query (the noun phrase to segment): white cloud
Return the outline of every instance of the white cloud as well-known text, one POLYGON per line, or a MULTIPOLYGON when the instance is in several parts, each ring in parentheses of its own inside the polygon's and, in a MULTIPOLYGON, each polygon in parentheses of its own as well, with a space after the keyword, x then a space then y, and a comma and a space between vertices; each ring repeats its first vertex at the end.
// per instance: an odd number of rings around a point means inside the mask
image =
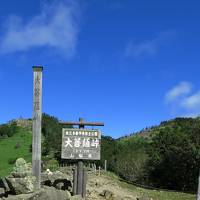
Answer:
POLYGON ((136 58, 143 56, 149 55, 151 56, 157 54, 160 49, 162 46, 167 44, 167 40, 173 36, 175 32, 171 31, 161 32, 157 37, 153 38, 155 39, 148 40, 138 43, 134 43, 131 41, 128 43, 125 49, 125 56, 136 58))
POLYGON ((185 82, 180 82, 179 84, 175 86, 170 90, 166 93, 165 97, 165 101, 167 102, 171 102, 175 100, 180 97, 182 97, 190 93, 192 89, 192 85, 188 82, 187 82, 183 81, 185 82))
POLYGON ((36 47, 48 47, 57 51, 65 56, 72 56, 75 52, 75 51, 79 29, 79 16, 80 12, 78 4, 76 1, 60 1, 58 4, 54 3, 50 5, 43 5, 42 9, 40 14, 33 17, 27 22, 23 21, 23 18, 18 16, 9 16, 7 22, 1 27, 4 27, 4 32, 0 37, 0 53, 9 53, 22 51, 26 51, 36 47))
POLYGON ((169 91, 167 93, 165 96, 165 102, 167 102, 170 109, 173 115, 174 116, 191 117, 195 117, 200 115, 200 91, 198 91, 191 93, 192 91, 192 84, 188 82, 180 82, 179 84, 174 87, 169 91))
POLYGON ((199 111, 200 107, 200 91, 198 91, 198 92, 194 94, 183 99, 181 103, 181 106, 185 108, 186 109, 190 110, 194 110, 198 109, 199 111))

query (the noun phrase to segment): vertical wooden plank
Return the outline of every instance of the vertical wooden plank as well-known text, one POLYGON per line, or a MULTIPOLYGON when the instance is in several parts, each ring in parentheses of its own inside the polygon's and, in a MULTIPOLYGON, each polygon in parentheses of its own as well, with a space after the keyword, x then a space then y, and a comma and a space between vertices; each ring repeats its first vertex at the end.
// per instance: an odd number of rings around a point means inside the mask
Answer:
POLYGON ((42 110, 42 75, 43 67, 35 66, 33 68, 34 83, 33 90, 34 88, 33 95, 34 93, 33 100, 33 130, 32 149, 32 171, 34 176, 36 176, 37 180, 37 186, 39 190, 41 187, 41 130, 42 110))
POLYGON ((77 193, 77 167, 75 167, 73 171, 73 195, 76 195, 77 193))
POLYGON ((83 183, 82 196, 84 200, 86 197, 86 190, 87 176, 87 171, 84 167, 83 172, 83 183))
POLYGON ((78 179, 77 180, 77 194, 82 196, 83 192, 82 190, 83 186, 83 162, 82 161, 78 161, 77 171, 77 175, 78 179))

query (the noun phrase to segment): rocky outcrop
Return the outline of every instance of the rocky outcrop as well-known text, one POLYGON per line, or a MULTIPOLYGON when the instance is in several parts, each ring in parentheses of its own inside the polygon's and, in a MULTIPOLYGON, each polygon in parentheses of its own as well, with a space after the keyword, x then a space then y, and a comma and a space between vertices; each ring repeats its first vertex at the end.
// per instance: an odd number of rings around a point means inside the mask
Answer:
MULTIPOLYGON (((68 180, 68 176, 60 171, 52 172, 48 170, 42 174, 42 188, 39 190, 37 190, 37 184, 36 177, 32 175, 32 170, 31 165, 27 163, 23 158, 17 159, 15 164, 13 170, 9 176, 4 178, 0 179, 0 199, 11 200, 58 200, 56 199, 63 200, 67 200, 71 199, 72 181, 68 180)), ((79 200, 80 198, 74 196, 73 200, 79 200)))
POLYGON ((17 159, 14 167, 13 170, 9 176, 5 178, 10 190, 9 192, 16 195, 19 194, 24 194, 33 193, 35 190, 36 192, 36 177, 35 177, 32 175, 30 165, 26 163, 26 161, 22 158, 18 158, 20 159, 17 159))
POLYGON ((23 178, 9 177, 7 177, 6 180, 9 186, 10 190, 11 193, 14 194, 23 194, 34 193, 32 192, 36 191, 36 178, 33 176, 27 176, 23 178))
POLYGON ((59 171, 51 172, 47 170, 46 172, 42 173, 42 184, 45 185, 52 187, 56 187, 54 188, 62 190, 67 190, 71 192, 72 190, 72 182, 69 180, 67 175, 59 171))
POLYGON ((22 158, 18 158, 20 159, 17 159, 13 168, 13 171, 11 173, 12 176, 16 178, 24 178, 24 177, 32 175, 31 163, 30 165, 30 163, 26 163, 26 161, 22 158))
POLYGON ((71 195, 68 191, 56 190, 55 188, 51 187, 45 187, 35 192, 30 194, 12 195, 8 196, 8 198, 2 198, 5 200, 69 200, 71 199, 71 195))

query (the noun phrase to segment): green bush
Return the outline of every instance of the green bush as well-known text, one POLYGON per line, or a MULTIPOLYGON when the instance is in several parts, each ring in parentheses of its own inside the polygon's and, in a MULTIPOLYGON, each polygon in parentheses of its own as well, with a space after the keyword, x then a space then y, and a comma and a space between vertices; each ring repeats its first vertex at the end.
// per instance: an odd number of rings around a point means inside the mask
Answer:
POLYGON ((55 159, 51 159, 49 160, 43 160, 43 170, 50 169, 50 171, 54 171, 58 170, 59 166, 59 164, 57 160, 55 159))
POLYGON ((13 136, 19 129, 19 128, 15 122, 10 123, 12 124, 6 124, 0 125, 0 138, 4 138, 13 136))

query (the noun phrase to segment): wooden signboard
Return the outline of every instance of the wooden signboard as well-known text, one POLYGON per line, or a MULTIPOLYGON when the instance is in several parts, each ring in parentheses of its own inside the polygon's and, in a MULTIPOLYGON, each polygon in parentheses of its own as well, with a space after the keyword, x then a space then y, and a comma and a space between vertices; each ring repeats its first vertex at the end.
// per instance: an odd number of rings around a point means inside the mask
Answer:
POLYGON ((76 129, 75 129, 62 128, 62 149, 61 158, 63 159, 82 160, 100 160, 101 134, 99 130, 76 129))

